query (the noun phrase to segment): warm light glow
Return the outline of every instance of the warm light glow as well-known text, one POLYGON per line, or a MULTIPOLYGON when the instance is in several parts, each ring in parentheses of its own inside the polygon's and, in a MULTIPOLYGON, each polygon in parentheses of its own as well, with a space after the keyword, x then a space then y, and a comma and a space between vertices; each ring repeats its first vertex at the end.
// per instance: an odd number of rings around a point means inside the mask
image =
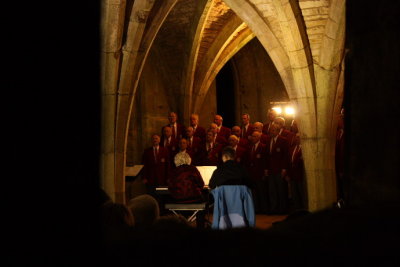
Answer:
POLYGON ((285 109, 285 113, 288 115, 294 115, 295 113, 295 112, 294 108, 290 107, 286 107, 285 109))
POLYGON ((271 108, 277 112, 277 114, 281 114, 282 112, 282 111, 281 107, 277 107, 279 106, 271 108))

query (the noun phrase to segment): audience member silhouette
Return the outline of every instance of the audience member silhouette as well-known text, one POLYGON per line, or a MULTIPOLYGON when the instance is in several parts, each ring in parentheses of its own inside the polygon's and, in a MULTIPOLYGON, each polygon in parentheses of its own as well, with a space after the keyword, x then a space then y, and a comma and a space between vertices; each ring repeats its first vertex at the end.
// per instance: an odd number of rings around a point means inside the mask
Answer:
POLYGON ((101 227, 102 239, 105 245, 110 245, 116 243, 122 242, 126 241, 127 236, 129 233, 130 228, 134 226, 135 222, 134 217, 131 212, 125 204, 115 203, 111 201, 108 201, 102 205, 100 210, 101 218, 101 227))
POLYGON ((136 197, 130 200, 127 204, 135 219, 135 228, 140 229, 146 229, 150 227, 158 219, 160 215, 160 211, 159 204, 155 198, 148 194, 144 194, 136 197))

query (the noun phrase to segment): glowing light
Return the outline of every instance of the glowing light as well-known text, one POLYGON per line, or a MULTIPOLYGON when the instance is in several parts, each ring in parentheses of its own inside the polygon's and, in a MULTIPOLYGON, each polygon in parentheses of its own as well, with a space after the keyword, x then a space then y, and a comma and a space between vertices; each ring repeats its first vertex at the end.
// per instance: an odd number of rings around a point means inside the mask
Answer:
POLYGON ((288 115, 294 115, 295 113, 295 112, 294 108, 290 107, 286 107, 285 109, 285 113, 288 115))
POLYGON ((277 114, 281 114, 282 112, 282 111, 281 107, 273 107, 272 109, 276 111, 277 114))

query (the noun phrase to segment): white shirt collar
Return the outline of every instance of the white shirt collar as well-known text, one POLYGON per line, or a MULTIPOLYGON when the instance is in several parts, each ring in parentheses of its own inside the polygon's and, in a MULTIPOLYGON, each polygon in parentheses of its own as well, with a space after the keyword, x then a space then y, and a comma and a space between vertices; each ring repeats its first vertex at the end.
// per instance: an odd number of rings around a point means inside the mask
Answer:
POLYGON ((255 146, 255 151, 257 149, 260 142, 259 140, 254 146, 255 146))

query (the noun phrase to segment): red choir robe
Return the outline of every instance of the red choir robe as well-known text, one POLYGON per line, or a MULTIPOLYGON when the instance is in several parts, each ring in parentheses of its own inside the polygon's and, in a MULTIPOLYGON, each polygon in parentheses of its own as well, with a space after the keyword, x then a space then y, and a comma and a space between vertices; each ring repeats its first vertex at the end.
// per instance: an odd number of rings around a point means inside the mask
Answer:
POLYGON ((178 144, 179 141, 177 139, 173 139, 172 136, 169 142, 169 144, 167 144, 167 140, 165 140, 164 136, 161 137, 160 146, 163 147, 167 148, 167 149, 169 153, 170 162, 170 166, 172 167, 174 166, 173 159, 176 154, 177 153, 179 149, 178 144))
POLYGON ((254 129, 253 125, 249 124, 249 127, 248 125, 247 131, 244 132, 245 128, 246 127, 242 125, 241 128, 241 132, 242 130, 241 136, 242 138, 246 138, 247 139, 249 135, 251 135, 253 133, 254 129))
POLYGON ((201 127, 202 126, 197 125, 196 129, 194 129, 194 132, 193 136, 199 137, 203 144, 204 143, 206 142, 206 132, 205 128, 201 127))
POLYGON ((294 140, 295 134, 289 131, 290 130, 283 129, 279 135, 287 139, 289 147, 289 148, 293 146, 293 142, 294 140))
POLYGON ((261 180, 264 175, 264 172, 267 166, 266 165, 266 146, 260 142, 259 143, 257 147, 253 153, 253 146, 255 145, 249 145, 249 149, 247 150, 246 157, 245 167, 246 167, 249 173, 250 178, 254 181, 261 180))
POLYGON ((235 151, 235 161, 244 165, 247 159, 247 149, 244 148, 238 145, 237 144, 235 151))
POLYGON ((282 169, 284 169, 288 170, 289 164, 289 145, 287 139, 279 135, 276 140, 275 144, 272 146, 272 150, 270 150, 271 146, 271 141, 272 137, 270 138, 270 142, 266 145, 267 157, 267 167, 269 175, 274 175, 281 174, 282 169))
POLYGON ((239 137, 238 147, 239 146, 240 146, 247 150, 250 144, 249 140, 247 139, 249 138, 245 138, 239 137))
POLYGON ((273 122, 267 122, 269 123, 265 123, 263 126, 262 133, 268 135, 269 135, 269 129, 273 122))
POLYGON ((143 178, 147 180, 147 184, 154 186, 163 186, 167 185, 167 180, 170 167, 170 158, 168 149, 160 146, 159 147, 157 155, 155 155, 153 147, 147 148, 144 152, 142 158, 142 164, 144 165, 143 174, 143 178))
POLYGON ((200 156, 200 161, 199 166, 216 166, 221 164, 222 162, 222 158, 221 154, 223 147, 223 145, 216 143, 213 144, 212 149, 208 149, 207 147, 207 143, 203 144, 201 149, 200 156))
MULTIPOLYGON (((176 123, 173 128, 171 124, 168 124, 162 127, 162 133, 164 128, 164 127, 168 126, 172 128, 173 129, 172 133, 173 133, 171 137, 174 139, 180 140, 184 135, 185 131, 185 126, 179 123, 176 123)), ((162 137, 162 134, 161 135, 162 137)))
POLYGON ((218 136, 221 136, 224 137, 227 141, 228 139, 231 134, 231 129, 222 125, 219 130, 218 132, 218 136))
POLYGON ((202 142, 201 144, 201 139, 198 137, 193 136, 190 140, 190 138, 187 138, 188 142, 187 151, 191 153, 192 159, 192 165, 198 166, 199 162, 199 155, 201 148, 202 142))

